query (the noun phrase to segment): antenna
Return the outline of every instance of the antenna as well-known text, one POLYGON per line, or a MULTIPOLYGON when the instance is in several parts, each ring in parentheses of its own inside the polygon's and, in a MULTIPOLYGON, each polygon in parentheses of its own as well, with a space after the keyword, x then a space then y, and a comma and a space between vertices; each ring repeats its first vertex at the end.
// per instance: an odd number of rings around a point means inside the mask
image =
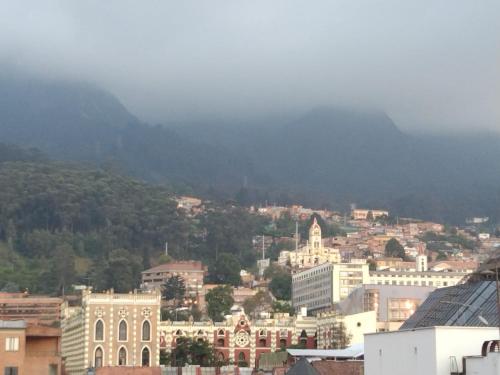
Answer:
POLYGON ((265 237, 263 233, 262 238, 262 260, 266 259, 265 258, 265 237))

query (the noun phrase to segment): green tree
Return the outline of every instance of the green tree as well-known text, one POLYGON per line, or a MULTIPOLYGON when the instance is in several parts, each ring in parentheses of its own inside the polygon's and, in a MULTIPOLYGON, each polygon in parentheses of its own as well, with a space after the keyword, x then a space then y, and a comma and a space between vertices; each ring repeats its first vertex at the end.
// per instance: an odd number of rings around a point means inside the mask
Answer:
POLYGON ((447 260, 447 256, 444 252, 440 251, 438 251, 438 255, 436 256, 436 260, 440 261, 443 260, 447 260))
POLYGON ((400 244, 398 240, 394 238, 392 238, 386 243, 385 250, 385 255, 388 257, 393 257, 402 258, 404 259, 406 255, 405 254, 404 247, 400 244))
POLYGON ((215 349, 205 340, 193 340, 192 338, 184 337, 180 337, 177 341, 175 348, 173 348, 170 357, 170 363, 174 366, 179 367, 183 367, 187 365, 198 365, 204 367, 211 367, 223 365, 227 363, 220 363, 216 356, 215 349))
POLYGON ((232 288, 227 285, 223 286, 219 286, 209 291, 206 295, 205 299, 207 303, 207 312, 209 317, 214 321, 218 322, 223 320, 224 316, 228 314, 230 310, 234 303, 234 300, 232 294, 232 288))
POLYGON ((279 301, 275 301, 272 305, 272 309, 273 313, 287 313, 291 316, 295 315, 295 311, 291 304, 288 302, 279 301))
POLYGON ((241 278, 240 276, 241 266, 238 260, 234 255, 228 253, 224 253, 219 255, 218 259, 215 262, 210 268, 210 278, 214 283, 223 284, 230 284, 234 286, 237 286, 241 284, 241 278))
POLYGON ((277 299, 282 300, 291 300, 291 287, 292 279, 290 274, 286 273, 281 273, 274 276, 271 281, 269 285, 270 290, 277 299))
POLYGON ((178 307, 181 300, 184 298, 186 290, 184 279, 178 275, 173 275, 166 280, 163 286, 162 295, 163 293, 163 298, 167 301, 173 301, 174 307, 178 307))

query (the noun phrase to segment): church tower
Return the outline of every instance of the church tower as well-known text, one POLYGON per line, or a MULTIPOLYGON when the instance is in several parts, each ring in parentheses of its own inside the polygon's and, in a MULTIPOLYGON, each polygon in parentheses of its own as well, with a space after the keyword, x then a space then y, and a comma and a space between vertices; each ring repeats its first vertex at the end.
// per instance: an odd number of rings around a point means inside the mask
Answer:
POLYGON ((322 241, 321 228, 317 221, 315 216, 312 224, 309 230, 309 246, 314 250, 318 250, 323 247, 322 246, 322 241))

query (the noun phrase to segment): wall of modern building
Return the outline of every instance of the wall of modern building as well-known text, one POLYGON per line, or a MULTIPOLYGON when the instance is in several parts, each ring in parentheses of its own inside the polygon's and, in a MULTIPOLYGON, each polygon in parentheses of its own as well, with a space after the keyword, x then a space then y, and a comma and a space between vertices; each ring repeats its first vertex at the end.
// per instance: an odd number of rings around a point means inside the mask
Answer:
POLYGON ((448 327, 434 327, 370 334, 365 335, 365 375, 372 375, 440 375, 449 374, 454 371, 462 372, 462 360, 464 356, 481 355, 481 346, 484 341, 498 337, 498 329, 486 327, 448 327))

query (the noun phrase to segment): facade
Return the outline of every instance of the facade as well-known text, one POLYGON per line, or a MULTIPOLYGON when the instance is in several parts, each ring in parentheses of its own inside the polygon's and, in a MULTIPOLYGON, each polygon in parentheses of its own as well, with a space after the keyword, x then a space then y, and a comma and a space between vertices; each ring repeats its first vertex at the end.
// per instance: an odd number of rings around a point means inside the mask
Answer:
POLYGON ((166 280, 173 276, 180 276, 184 280, 186 289, 186 295, 188 296, 195 297, 201 294, 203 286, 203 281, 209 269, 199 261, 175 261, 151 268, 142 272, 142 285, 144 289, 160 289, 166 280))
POLYGON ((80 375, 85 373, 86 369, 107 366, 158 366, 160 351, 157 332, 160 319, 160 310, 161 296, 159 292, 118 294, 111 291, 104 293, 92 293, 91 289, 82 290, 82 298, 81 305, 76 307, 65 306, 62 324, 63 335, 62 340, 62 351, 67 372, 71 375, 80 375))
POLYGON ((350 263, 327 263, 298 272, 292 275, 292 303, 294 308, 298 310, 302 307, 306 307, 312 312, 327 310, 331 309, 335 303, 347 298, 352 291, 361 285, 369 282, 369 265, 363 260, 354 260, 350 263))
POLYGON ((498 338, 498 328, 478 327, 444 327, 437 326, 408 330, 403 330, 370 334, 365 335, 365 375, 372 375, 429 375, 462 374, 464 369, 462 364, 464 357, 481 355, 481 349, 484 342, 498 338))
POLYGON ((2 374, 9 375, 61 375, 61 361, 60 346, 61 332, 59 328, 49 327, 40 325, 28 324, 22 320, 12 320, 8 321, 0 320, 0 370, 2 374))
POLYGON ((306 245, 299 248, 293 251, 284 251, 280 252, 278 261, 280 265, 285 266, 289 265, 293 268, 307 268, 312 267, 329 262, 330 263, 341 263, 341 257, 339 249, 324 246, 322 237, 321 228, 315 218, 309 230, 309 239, 306 245))
POLYGON ((463 281, 465 274, 462 272, 444 272, 426 271, 422 272, 414 271, 372 271, 370 274, 370 283, 380 285, 400 285, 429 286, 438 288, 457 285, 463 281))
POLYGON ((31 296, 26 293, 0 293, 0 320, 25 320, 28 324, 33 323, 40 325, 53 325, 59 323, 61 315, 61 306, 63 302, 62 298, 49 297, 31 296))
POLYGON ((335 312, 327 312, 318 314, 317 319, 317 349, 340 349, 346 346, 356 344, 362 344, 364 341, 364 334, 377 332, 376 311, 367 311, 359 313, 347 315, 341 315, 335 312))
POLYGON ((351 215, 354 220, 367 220, 369 217, 371 212, 373 220, 374 219, 378 219, 376 218, 384 216, 389 216, 389 211, 383 210, 358 209, 354 209, 353 211, 352 209, 351 215))
POLYGON ((195 340, 206 340, 215 347, 220 360, 230 361, 241 366, 258 367, 261 354, 274 352, 291 345, 301 344, 307 348, 314 348, 316 344, 316 318, 304 316, 300 314, 295 317, 289 317, 288 314, 283 314, 275 318, 251 320, 246 316, 242 309, 234 309, 231 315, 222 322, 179 322, 163 321, 160 325, 160 342, 161 348, 169 352, 176 346, 177 339, 181 337, 189 337, 195 340))
POLYGON ((377 324, 377 331, 390 331, 399 329, 405 320, 409 318, 424 301, 435 288, 422 286, 390 285, 380 285, 366 284, 357 289, 350 294, 348 298, 340 302, 338 306, 340 311, 345 315, 355 314, 360 312, 375 311, 377 324))

